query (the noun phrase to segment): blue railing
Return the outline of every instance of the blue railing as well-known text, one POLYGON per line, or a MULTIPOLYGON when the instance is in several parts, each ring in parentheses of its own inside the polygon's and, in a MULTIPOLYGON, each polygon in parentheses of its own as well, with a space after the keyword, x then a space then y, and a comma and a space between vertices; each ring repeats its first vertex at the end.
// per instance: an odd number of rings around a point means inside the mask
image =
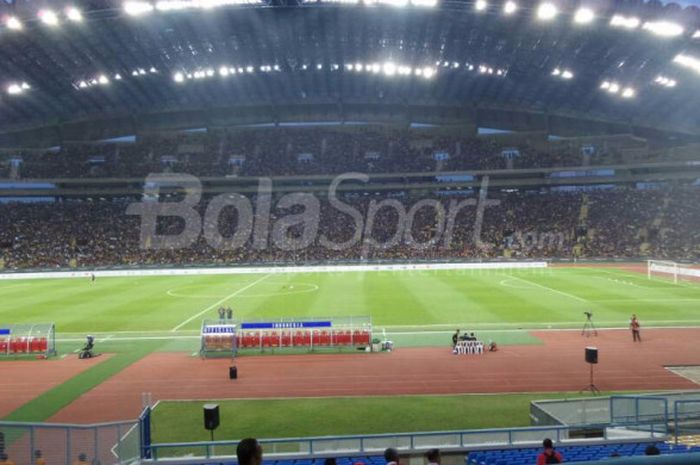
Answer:
MULTIPOLYGON (((618 435, 613 438, 608 437, 608 425, 532 427, 472 430, 339 436, 327 436, 298 438, 264 439, 259 440, 267 456, 300 456, 309 457, 340 454, 349 455, 356 455, 381 453, 386 447, 393 447, 401 451, 420 451, 435 447, 445 450, 468 450, 533 445, 539 445, 544 438, 550 438, 559 444, 598 443, 612 441, 619 442, 625 440, 618 435), (574 438, 570 433, 579 433, 583 431, 593 431, 600 432, 600 436, 591 438, 574 438)), ((187 457, 192 458, 197 457, 206 458, 234 456, 237 441, 207 441, 205 442, 157 443, 150 445, 151 457, 154 461, 187 457)), ((630 439, 635 441, 661 436, 653 431, 664 432, 667 425, 649 425, 646 433, 637 433, 630 439)))

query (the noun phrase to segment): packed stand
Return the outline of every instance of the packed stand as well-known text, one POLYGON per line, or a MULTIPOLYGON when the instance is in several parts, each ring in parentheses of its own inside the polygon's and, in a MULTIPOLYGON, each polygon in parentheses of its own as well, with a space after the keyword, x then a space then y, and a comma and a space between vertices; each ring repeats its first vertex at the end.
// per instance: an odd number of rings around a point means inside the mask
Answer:
MULTIPOLYGON (((565 193, 511 192, 489 194, 488 199, 499 204, 485 207, 481 221, 475 197, 436 198, 449 218, 451 210, 455 219, 451 227, 448 219, 438 242, 429 242, 438 232, 438 213, 434 206, 416 210, 409 235, 405 232, 390 246, 369 246, 362 241, 341 250, 335 250, 322 244, 319 238, 324 236, 336 243, 350 241, 355 230, 354 219, 331 205, 325 197, 317 197, 320 208, 318 233, 304 246, 293 248, 304 236, 304 224, 291 225, 284 234, 273 237, 273 226, 278 220, 304 211, 298 204, 284 209, 273 198, 267 247, 253 247, 251 235, 242 246, 228 249, 214 248, 203 233, 191 246, 175 250, 153 250, 140 246, 140 217, 126 214, 127 205, 134 199, 0 204, 0 266, 11 269, 37 268, 163 265, 226 264, 262 262, 308 262, 334 260, 388 259, 394 260, 575 257, 630 258, 649 256, 657 259, 692 260, 700 259, 700 203, 696 202, 698 187, 669 190, 618 190, 595 193, 569 192, 565 193), (582 229, 581 212, 586 204, 589 212, 582 229), (445 239, 449 227, 452 233, 449 244, 445 239), (474 234, 480 228, 480 237, 474 234)), ((371 232, 367 233, 369 207, 381 201, 402 204, 406 212, 422 198, 394 193, 390 195, 345 194, 341 200, 362 214, 364 237, 384 244, 395 235, 399 213, 392 207, 377 210, 371 232)), ((227 207, 216 219, 216 228, 224 238, 231 237, 239 229, 237 212, 227 207)), ((183 226, 177 219, 160 218, 158 229, 159 234, 176 234, 183 226)), ((203 217, 208 200, 200 202, 200 213, 203 217)), ((250 199, 252 207, 256 209, 256 199, 250 199)))

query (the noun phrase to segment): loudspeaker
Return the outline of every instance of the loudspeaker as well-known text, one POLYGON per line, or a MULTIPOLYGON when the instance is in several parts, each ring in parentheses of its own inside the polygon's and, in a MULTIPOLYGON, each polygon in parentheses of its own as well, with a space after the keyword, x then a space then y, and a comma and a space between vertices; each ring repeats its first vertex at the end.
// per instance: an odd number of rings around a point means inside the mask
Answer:
POLYGON ((206 404, 203 406, 204 416, 204 425, 205 429, 212 431, 216 429, 219 425, 220 421, 219 412, 219 404, 206 404))
POLYGON ((229 367, 229 378, 232 379, 237 379, 237 367, 233 366, 231 367, 229 367))
POLYGON ((590 364, 597 364, 598 362, 598 349, 595 347, 586 347, 585 350, 585 361, 590 364))

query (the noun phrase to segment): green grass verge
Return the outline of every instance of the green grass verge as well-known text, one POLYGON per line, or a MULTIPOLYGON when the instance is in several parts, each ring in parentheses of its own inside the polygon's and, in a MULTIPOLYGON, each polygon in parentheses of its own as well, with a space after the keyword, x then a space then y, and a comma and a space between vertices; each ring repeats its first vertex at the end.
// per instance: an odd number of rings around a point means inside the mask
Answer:
POLYGON ((108 359, 77 375, 65 382, 51 389, 13 411, 2 420, 6 421, 21 421, 40 422, 46 420, 80 396, 143 357, 156 350, 163 343, 158 341, 152 341, 125 348, 108 359))
MULTIPOLYGON (((577 394, 535 394, 493 395, 407 396, 382 397, 238 400, 217 401, 220 407, 221 424, 216 433, 216 439, 232 440, 250 436, 260 438, 297 437, 453 430, 530 426, 529 405, 534 400, 584 397, 577 394)), ((160 402, 153 414, 154 442, 177 442, 209 440, 209 433, 203 429, 202 407, 205 402, 187 401, 160 402)))

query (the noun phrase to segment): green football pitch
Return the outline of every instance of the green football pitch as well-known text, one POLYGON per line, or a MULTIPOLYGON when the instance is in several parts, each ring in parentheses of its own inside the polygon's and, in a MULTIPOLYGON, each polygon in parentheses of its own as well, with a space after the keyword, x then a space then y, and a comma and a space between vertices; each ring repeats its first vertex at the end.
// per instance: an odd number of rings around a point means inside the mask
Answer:
POLYGON ((184 334, 198 329, 203 318, 216 318, 216 309, 222 305, 232 306, 237 320, 306 317, 370 316, 375 327, 394 331, 451 330, 457 328, 480 329, 552 328, 575 327, 583 323, 583 311, 592 311, 596 323, 602 327, 626 326, 630 313, 638 313, 645 326, 700 325, 700 285, 686 283, 678 284, 662 280, 649 280, 642 274, 611 268, 550 268, 534 270, 469 270, 315 273, 99 278, 93 283, 86 279, 15 280, 0 282, 0 323, 55 322, 58 334, 93 332, 99 334, 166 332, 184 334))
MULTIPOLYGON (((350 316, 371 316, 375 331, 384 332, 399 346, 441 346, 449 344, 450 334, 455 328, 475 330, 483 340, 494 338, 500 344, 536 344, 541 342, 526 330, 544 328, 581 328, 585 311, 592 311, 598 327, 626 327, 631 312, 638 313, 644 326, 700 326, 700 284, 674 283, 611 267, 598 268, 556 268, 525 270, 381 271, 361 272, 136 277, 85 279, 8 280, 0 282, 0 327, 12 323, 49 322, 56 323, 59 356, 65 357, 83 345, 85 333, 97 335, 97 350, 114 356, 45 393, 6 416, 6 420, 41 421, 144 356, 155 351, 182 351, 195 356, 199 347, 198 331, 203 318, 215 318, 218 306, 232 306, 237 320, 350 316)), ((522 424, 529 398, 515 397, 506 417, 493 423, 460 425, 466 427, 522 424)), ((183 424, 178 419, 199 408, 178 403, 157 413, 159 423, 183 424)), ((464 398, 436 400, 444 403, 445 413, 454 410, 449 402, 465 403, 464 398)), ((391 431, 392 421, 377 426, 377 431, 391 431)), ((289 408, 294 409, 305 401, 289 399, 289 408)), ((486 400, 469 397, 470 406, 486 400)), ((337 432, 353 432, 346 427, 337 432)))

